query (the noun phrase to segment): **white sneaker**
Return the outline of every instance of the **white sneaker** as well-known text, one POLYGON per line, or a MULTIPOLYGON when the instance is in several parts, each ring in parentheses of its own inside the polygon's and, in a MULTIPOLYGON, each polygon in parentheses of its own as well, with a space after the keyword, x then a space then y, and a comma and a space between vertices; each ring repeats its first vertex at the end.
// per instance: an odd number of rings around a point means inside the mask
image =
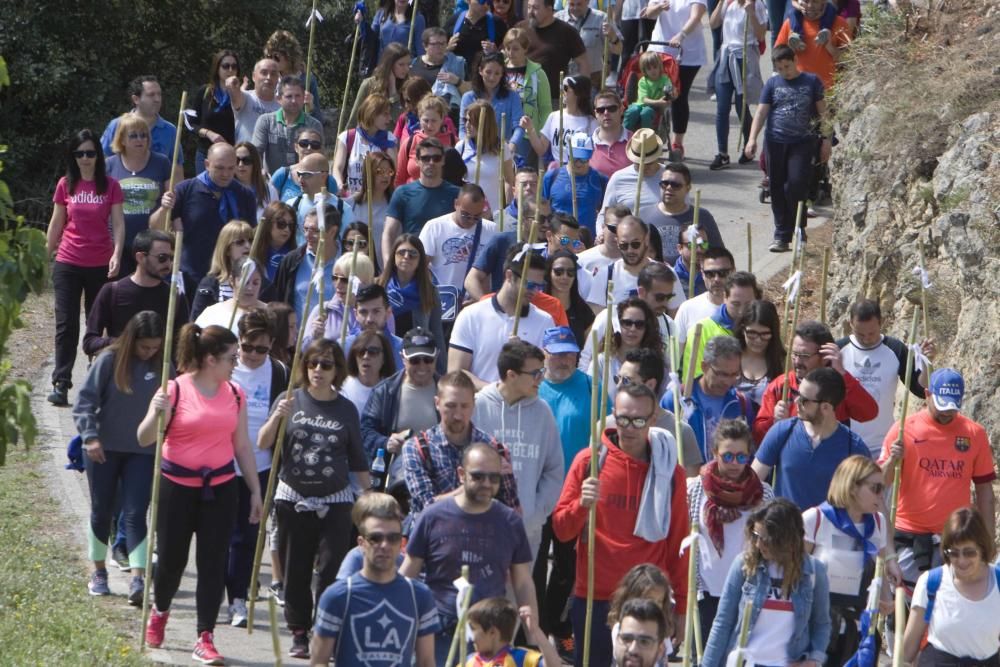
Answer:
POLYGON ((613 72, 609 72, 605 81, 605 87, 613 88, 617 83, 617 75, 613 72))
POLYGON ((717 99, 717 95, 714 93, 713 92, 710 96, 710 101, 716 101, 717 99))
POLYGON ((230 626, 242 628, 247 627, 248 618, 248 614, 245 600, 237 598, 229 606, 230 626))

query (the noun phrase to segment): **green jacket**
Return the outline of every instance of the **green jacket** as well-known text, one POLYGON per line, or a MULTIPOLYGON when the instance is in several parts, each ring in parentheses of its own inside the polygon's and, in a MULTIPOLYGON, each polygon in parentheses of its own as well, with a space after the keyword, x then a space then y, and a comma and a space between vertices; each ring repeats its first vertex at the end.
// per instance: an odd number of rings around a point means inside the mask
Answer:
POLYGON ((535 129, 540 129, 552 111, 552 100, 550 86, 547 77, 540 64, 527 59, 525 77, 525 86, 520 92, 524 112, 531 119, 535 129))

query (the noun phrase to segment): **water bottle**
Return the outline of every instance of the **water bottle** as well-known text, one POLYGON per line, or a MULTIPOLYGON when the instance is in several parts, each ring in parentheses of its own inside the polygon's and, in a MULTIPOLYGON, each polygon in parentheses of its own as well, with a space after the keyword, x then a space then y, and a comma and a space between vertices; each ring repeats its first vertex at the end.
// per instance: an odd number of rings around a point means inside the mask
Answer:
POLYGON ((371 480, 371 488, 377 490, 382 490, 385 480, 386 467, 385 456, 385 449, 379 448, 376 456, 371 466, 370 472, 371 480))

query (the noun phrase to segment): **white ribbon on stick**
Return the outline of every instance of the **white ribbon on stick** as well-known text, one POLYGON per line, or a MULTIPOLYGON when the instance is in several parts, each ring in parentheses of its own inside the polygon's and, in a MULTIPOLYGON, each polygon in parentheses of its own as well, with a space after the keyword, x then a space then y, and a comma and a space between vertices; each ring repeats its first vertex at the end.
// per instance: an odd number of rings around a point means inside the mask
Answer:
POLYGON ((177 271, 172 274, 171 281, 172 286, 176 289, 179 295, 185 295, 184 280, 181 271, 177 271))
MULTIPOLYGON (((465 579, 460 577, 452 581, 457 590, 456 601, 456 612, 459 619, 462 617, 463 603, 467 595, 471 595, 472 583, 465 579)), ((473 640, 472 630, 470 624, 466 624, 466 636, 469 641, 473 640)))
POLYGON ((356 296, 363 285, 359 277, 355 275, 351 276, 350 287, 352 295, 356 296))
POLYGON ((699 554, 705 554, 705 561, 707 566, 713 562, 714 556, 712 552, 714 548, 706 537, 700 532, 692 532, 682 540, 679 552, 679 556, 683 556, 684 552, 697 540, 699 554))
POLYGON ((315 204, 318 230, 320 235, 324 235, 326 231, 325 210, 325 199, 322 192, 319 192, 314 195, 313 200, 315 204))
POLYGON ((671 371, 669 374, 668 390, 673 392, 673 396, 681 397, 683 391, 679 376, 675 371, 671 371))
POLYGON ((534 244, 524 243, 520 252, 518 252, 513 259, 514 262, 520 262, 529 251, 541 251, 546 247, 546 243, 536 243, 534 244))
POLYGON ((310 27, 311 24, 314 19, 319 22, 323 22, 324 18, 318 9, 313 9, 305 24, 306 27, 310 27))
POLYGON ((183 117, 185 128, 190 132, 195 132, 194 128, 191 124, 189 118, 197 118, 197 112, 192 109, 186 109, 183 113, 183 117))
POLYGON ((690 244, 696 244, 698 241, 698 228, 691 224, 686 230, 685 235, 686 241, 690 244))
POLYGON ((323 269, 314 272, 314 276, 312 282, 317 294, 318 295, 322 295, 324 290, 323 277, 323 269))
POLYGON ((913 353, 914 367, 918 372, 922 372, 929 366, 931 362, 922 351, 920 344, 914 343, 909 346, 909 348, 913 353))
POLYGON ((879 597, 881 593, 882 581, 882 577, 873 578, 868 590, 868 594, 867 609, 877 609, 878 607, 879 597))
POLYGON ((925 268, 919 265, 913 268, 912 273, 919 277, 923 289, 931 289, 933 285, 930 280, 929 275, 925 268))
POLYGON ((796 271, 781 285, 788 295, 789 301, 794 301, 799 291, 802 276, 801 271, 796 271))

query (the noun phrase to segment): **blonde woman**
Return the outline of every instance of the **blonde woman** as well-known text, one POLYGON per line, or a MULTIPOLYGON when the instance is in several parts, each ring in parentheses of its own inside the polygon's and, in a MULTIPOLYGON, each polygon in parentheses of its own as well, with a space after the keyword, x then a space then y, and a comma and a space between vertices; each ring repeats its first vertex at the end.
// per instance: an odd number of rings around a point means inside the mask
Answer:
POLYGON ((467 181, 479 185, 485 193, 490 208, 494 209, 499 206, 498 195, 501 179, 504 185, 506 202, 511 200, 511 189, 514 179, 514 167, 510 154, 506 152, 501 156, 502 144, 493 108, 486 100, 477 100, 464 109, 465 138, 456 145, 456 149, 462 157, 467 169, 467 181), (482 146, 477 146, 476 142, 480 132, 481 123, 482 146), (478 159, 479 164, 478 177, 476 167, 478 159))
POLYGON ((244 220, 232 220, 222 227, 217 239, 208 274, 201 280, 193 297, 190 320, 195 321, 204 309, 211 305, 229 299, 234 294, 230 283, 235 262, 249 254, 255 230, 244 220))
POLYGON ((353 311, 353 294, 360 288, 373 283, 375 279, 374 265, 366 254, 359 252, 354 270, 354 286, 350 285, 351 267, 353 261, 353 254, 342 255, 334 264, 332 271, 333 295, 324 303, 325 319, 320 320, 320 305, 312 306, 309 314, 305 321, 306 330, 303 336, 303 350, 315 339, 326 338, 339 342, 344 314, 348 317, 348 334, 356 330, 358 326, 353 311))

